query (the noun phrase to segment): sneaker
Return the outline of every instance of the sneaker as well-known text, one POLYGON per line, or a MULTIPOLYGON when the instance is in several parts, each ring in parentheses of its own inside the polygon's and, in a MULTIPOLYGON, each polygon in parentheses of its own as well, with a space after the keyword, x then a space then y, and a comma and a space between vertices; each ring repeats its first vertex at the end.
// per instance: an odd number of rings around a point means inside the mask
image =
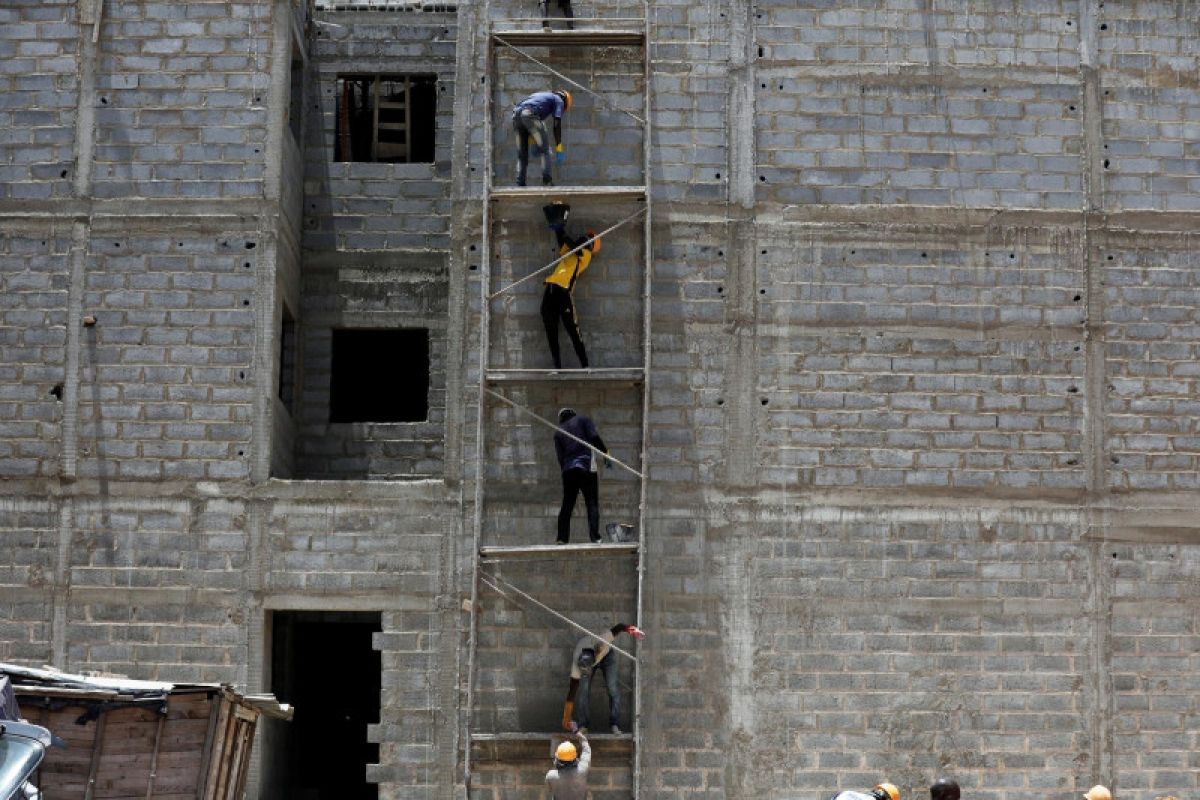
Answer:
POLYGON ((543 24, 542 29, 543 33, 548 33, 552 32, 552 27, 548 24, 543 24))
POLYGON ((602 542, 602 538, 598 535, 590 536, 590 542, 594 544, 602 542))
POLYGON ((556 545, 566 545, 570 542, 566 541, 568 540, 556 539, 555 542, 556 545))
POLYGON ((622 731, 618 725, 612 725, 610 730, 612 734, 620 735, 622 731))
POLYGON ((542 180, 543 186, 553 186, 553 180, 551 176, 543 176, 542 180))

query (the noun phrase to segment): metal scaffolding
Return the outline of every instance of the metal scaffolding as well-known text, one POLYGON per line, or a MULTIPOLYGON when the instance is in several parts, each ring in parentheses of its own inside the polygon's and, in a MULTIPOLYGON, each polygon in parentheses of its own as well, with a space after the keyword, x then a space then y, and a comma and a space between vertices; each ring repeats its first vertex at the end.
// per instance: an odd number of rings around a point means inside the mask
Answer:
MULTIPOLYGON (((554 609, 498 576, 494 568, 502 562, 608 558, 628 559, 636 564, 635 623, 640 626, 643 612, 647 481, 647 455, 651 353, 651 311, 652 213, 650 192, 652 139, 650 127, 652 95, 648 0, 636 0, 641 17, 575 18, 575 30, 551 31, 543 29, 538 18, 489 22, 486 57, 483 190, 478 372, 479 380, 476 424, 472 586, 468 651, 464 783, 469 793, 472 786, 473 746, 495 748, 496 742, 545 741, 546 731, 506 731, 483 734, 475 729, 481 591, 488 591, 520 604, 535 607, 585 635, 596 635, 573 619, 574 609, 554 609), (561 370, 491 367, 492 302, 519 285, 548 272, 579 247, 530 274, 500 287, 493 286, 494 227, 505 220, 513 201, 551 199, 578 199, 593 203, 640 202, 645 205, 598 234, 604 236, 642 219, 641 366, 561 370), (633 386, 640 392, 641 416, 639 469, 609 457, 637 479, 637 526, 639 541, 564 546, 484 544, 483 533, 487 513, 487 409, 494 403, 503 404, 547 427, 557 429, 557 425, 503 394, 503 388, 531 385, 633 386), (524 187, 494 186, 493 125, 497 108, 497 51, 505 49, 611 110, 627 115, 642 132, 642 185, 524 187), (554 66, 555 57, 576 47, 619 46, 641 52, 643 93, 641 114, 616 107, 604 94, 566 76, 554 66), (549 48, 545 57, 535 57, 526 48, 549 48)), ((642 759, 640 744, 643 676, 636 654, 609 645, 634 665, 633 716, 631 733, 612 736, 630 741, 632 796, 639 796, 642 759)))

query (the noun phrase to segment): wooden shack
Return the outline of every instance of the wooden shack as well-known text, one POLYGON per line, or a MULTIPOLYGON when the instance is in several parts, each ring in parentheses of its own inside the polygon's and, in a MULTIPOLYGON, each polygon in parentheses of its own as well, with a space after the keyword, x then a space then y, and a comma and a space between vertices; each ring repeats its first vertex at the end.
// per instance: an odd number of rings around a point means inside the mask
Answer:
POLYGON ((256 725, 261 714, 288 720, 293 712, 269 695, 245 696, 222 684, 176 684, 115 678, 72 675, 51 670, 0 664, 0 672, 12 678, 22 717, 46 728, 66 742, 66 748, 51 748, 33 781, 48 797, 57 800, 229 800, 243 797, 256 725))

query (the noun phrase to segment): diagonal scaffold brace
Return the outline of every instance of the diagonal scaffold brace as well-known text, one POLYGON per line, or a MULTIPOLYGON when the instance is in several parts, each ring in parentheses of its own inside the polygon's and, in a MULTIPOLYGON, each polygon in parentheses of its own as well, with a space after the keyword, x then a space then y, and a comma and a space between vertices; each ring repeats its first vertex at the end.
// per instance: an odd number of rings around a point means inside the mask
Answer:
POLYGON ((480 580, 503 597, 513 599, 507 592, 511 592, 517 595, 517 599, 522 600, 546 612, 580 632, 593 638, 598 642, 607 644, 609 648, 627 658, 634 663, 638 662, 637 657, 604 638, 603 634, 596 634, 545 604, 495 574, 481 573, 480 580))

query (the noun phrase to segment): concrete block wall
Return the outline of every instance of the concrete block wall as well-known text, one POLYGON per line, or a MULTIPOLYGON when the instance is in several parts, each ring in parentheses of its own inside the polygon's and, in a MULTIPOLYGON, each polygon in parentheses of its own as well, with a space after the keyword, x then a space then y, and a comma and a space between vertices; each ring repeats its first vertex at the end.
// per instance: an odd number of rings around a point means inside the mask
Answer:
POLYGON ((94 195, 103 198, 250 198, 264 194, 265 148, 270 103, 286 101, 268 94, 272 3, 203 0, 184 4, 133 2, 107 3, 103 13, 97 77, 94 195))
POLYGON ((97 234, 89 253, 83 304, 98 322, 84 333, 82 364, 89 387, 81 392, 80 474, 90 477, 146 479, 167 478, 245 478, 249 473, 252 405, 256 383, 252 368, 255 325, 253 305, 255 300, 254 252, 261 237, 243 232, 220 235, 191 234, 185 231, 132 232, 119 229, 97 234))
MULTIPOLYGON (((1069 798, 1098 781, 1129 795, 1194 794, 1197 784, 1195 442, 1195 11, 1188 3, 1037 0, 929 5, 893 0, 848 9, 822 0, 767 4, 654 3, 653 330, 645 613, 642 796, 816 798, 891 777, 909 797, 938 772, 956 776, 973 798, 1069 798)), ((288 247, 297 180, 286 194, 268 175, 286 176, 278 33, 286 2, 107 3, 94 49, 85 4, 10 2, 0 12, 1 149, 0 393, 3 551, 0 654, 17 661, 175 680, 229 680, 261 690, 268 610, 315 608, 383 612, 380 764, 368 768, 384 799, 461 794, 467 615, 459 609, 471 590, 475 391, 477 325, 478 263, 485 19, 534 14, 530 5, 463 6, 454 25, 445 17, 334 15, 315 26, 305 149, 304 254, 288 247), (329 328, 345 322, 423 320, 436 334, 441 423, 403 431, 362 428, 334 441, 354 468, 305 471, 325 428, 299 429, 296 473, 325 481, 264 480, 272 448, 291 432, 272 399, 280 299, 299 313, 306 367, 317 377, 329 328), (345 71, 437 73, 446 87, 436 165, 334 165, 329 79, 345 71), (422 475, 430 481, 345 480, 422 475)), ((487 677, 496 724, 554 726, 570 632, 483 592, 487 677), (502 673, 512 650, 529 669, 502 673)), ((548 541, 557 503, 549 432, 501 409, 488 410, 484 536, 504 543, 548 541)), ((635 250, 615 237, 579 293, 585 331, 599 363, 631 354, 635 250)), ((641 149, 618 118, 584 97, 568 122, 566 177, 583 182, 631 179, 641 149)), ((558 577, 523 565, 503 572, 601 625, 633 578, 574 563, 558 577), (560 578, 586 588, 554 592, 560 578)), ((568 403, 593 415, 619 449, 636 450, 642 409, 632 390, 580 386, 517 393, 547 416, 568 403)), ((469 792, 489 799, 537 793, 548 758, 476 761, 469 792)), ((546 54, 640 110, 640 69, 605 48, 584 55, 546 54)), ((504 365, 545 356, 532 288, 494 332, 504 365)), ((534 205, 504 222, 502 270, 534 262, 549 240, 534 205)), ((592 787, 608 797, 629 796, 628 753, 614 748, 599 755, 592 787)), ((632 507, 635 485, 604 476, 604 513, 632 507)), ((509 180, 513 146, 497 105, 496 180, 509 180)), ((498 98, 542 88, 546 78, 506 70, 498 98)))
MULTIPOLYGON (((482 597, 483 608, 479 621, 474 718, 475 733, 549 732, 559 730, 564 702, 568 688, 573 648, 583 634, 548 613, 514 597, 490 593, 482 597)), ((588 630, 601 634, 619 622, 629 623, 634 612, 636 580, 630 559, 596 558, 560 565, 545 560, 486 565, 483 572, 516 586, 588 630)), ((592 732, 609 733, 607 699, 602 674, 592 679, 589 709, 592 732)), ((635 710, 632 704, 635 665, 617 653, 620 682, 621 724, 627 730, 635 710)), ((615 643, 627 651, 633 650, 630 638, 624 635, 615 643)), ((580 694, 576 703, 581 706, 584 698, 580 694)))
POLYGON ((70 240, 62 231, 49 229, 42 232, 32 231, 19 224, 8 222, 0 235, 0 324, 0 432, 0 473, 8 478, 56 475, 60 465, 61 443, 60 428, 65 372, 66 263, 70 240))
MULTIPOLYGON (((303 365, 297 435, 297 462, 298 478, 392 478, 433 475, 441 471, 447 399, 445 389, 447 292, 444 259, 416 256, 410 259, 387 258, 371 263, 362 259, 358 268, 307 268, 302 293, 304 332, 301 340, 303 365), (430 340, 430 358, 427 420, 419 422, 393 423, 372 422, 330 423, 332 330, 336 328, 428 328, 430 340)), ((380 354, 378 392, 405 392, 408 377, 400 374, 399 354, 380 354)))
MULTIPOLYGON (((557 48, 520 48, 539 60, 554 52, 553 62, 557 71, 603 97, 606 103, 540 70, 508 48, 496 48, 496 84, 493 88, 493 185, 515 186, 517 162, 516 139, 511 120, 512 108, 524 98, 538 91, 566 89, 572 92, 573 108, 563 116, 562 129, 565 161, 552 169, 556 184, 614 186, 644 184, 641 125, 628 114, 644 117, 644 71, 640 48, 612 47, 555 49, 557 48)), ((529 185, 539 185, 541 178, 541 160, 530 156, 529 185)))
POLYGON ((78 81, 75 68, 78 49, 76 3, 63 0, 48 2, 18 0, 0 9, 0 98, 0 162, 0 199, 40 200, 70 196, 73 176, 72 131, 78 99, 78 81))
MULTIPOLYGON (((505 291, 491 302, 491 343, 489 366, 495 369, 533 368, 548 369, 553 367, 540 310, 547 272, 528 278, 560 256, 554 233, 547 228, 540 206, 505 202, 493 241, 491 293, 505 291)), ((578 321, 591 368, 639 367, 642 360, 642 286, 645 260, 640 217, 601 239, 601 247, 577 282, 573 294, 578 321)), ((599 233, 640 211, 641 203, 575 203, 567 223, 567 235, 580 238, 589 230, 599 233)), ((564 328, 559 324, 559 346, 564 368, 578 367, 578 360, 564 328)))
POLYGON ((1113 242, 1096 256, 1104 263, 1107 395, 1106 400, 1109 463, 1109 487, 1116 491, 1142 490, 1191 491, 1197 489, 1196 461, 1197 457, 1196 372, 1193 354, 1200 343, 1197 326, 1195 263, 1198 257, 1193 250, 1173 251, 1144 246, 1151 241, 1127 241, 1113 242))
POLYGON ((313 91, 306 140, 304 247, 313 252, 338 252, 414 250, 444 250, 449 246, 450 212, 449 183, 451 170, 450 155, 455 84, 455 44, 458 29, 453 14, 350 14, 322 13, 312 41, 313 91), (338 74, 361 75, 384 74, 435 74, 439 80, 434 163, 400 164, 335 161, 337 88, 338 74))
MULTIPOLYGON (((508 546, 552 543, 556 534, 556 522, 562 496, 561 473, 556 460, 552 429, 497 400, 488 410, 484 422, 485 471, 486 479, 482 544, 508 546)), ((492 387, 496 392, 547 420, 557 420, 557 411, 566 405, 592 418, 611 455, 638 471, 640 467, 641 411, 639 391, 629 385, 599 388, 586 384, 573 387, 492 387)), ((636 523, 640 489, 636 476, 616 465, 609 469, 599 468, 600 528, 612 522, 636 523)), ((577 500, 571 535, 573 543, 587 541, 587 523, 582 496, 577 500)))

